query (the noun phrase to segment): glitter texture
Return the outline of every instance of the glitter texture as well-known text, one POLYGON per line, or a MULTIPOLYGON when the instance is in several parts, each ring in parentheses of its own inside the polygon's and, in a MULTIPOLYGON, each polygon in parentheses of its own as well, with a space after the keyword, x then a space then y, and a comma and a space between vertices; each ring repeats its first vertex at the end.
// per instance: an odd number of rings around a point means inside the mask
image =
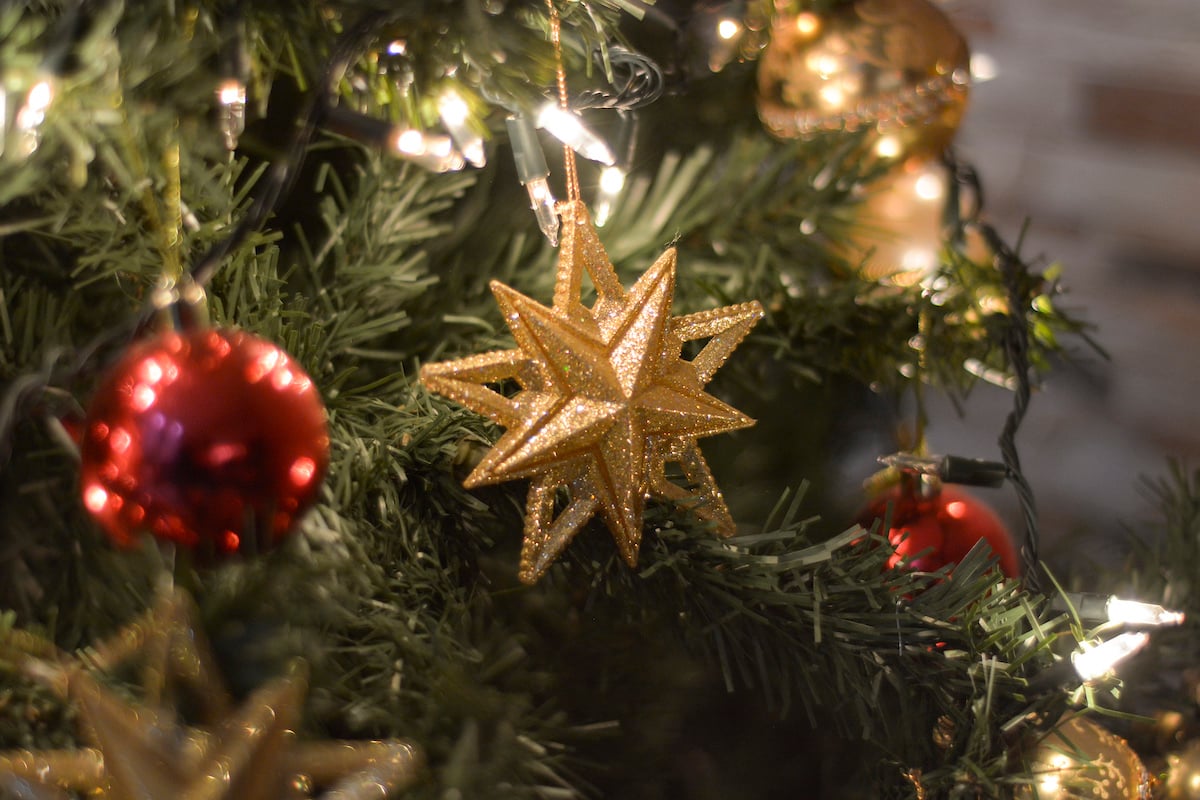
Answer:
POLYGON ((732 535, 735 525, 696 442, 698 438, 750 426, 754 421, 704 391, 704 387, 762 315, 760 303, 751 302, 678 317, 671 317, 675 272, 675 250, 665 251, 628 292, 621 286, 582 201, 560 205, 563 227, 553 304, 548 308, 500 283, 490 284, 518 347, 424 366, 420 372, 423 385, 501 424, 507 430, 464 482, 467 487, 531 478, 519 577, 526 583, 535 583, 589 518, 599 513, 609 528, 626 563, 635 567, 642 534, 644 502, 649 493, 672 499, 701 498, 697 514, 714 522, 720 535, 732 535), (597 302, 589 309, 580 301, 584 269, 596 288, 597 302), (674 485, 664 476, 667 463, 678 463, 692 489, 674 485), (705 338, 709 340, 691 362, 681 356, 684 343, 705 338), (521 387, 514 397, 505 397, 488 385, 512 379, 521 387), (555 498, 560 487, 569 488, 570 501, 555 518, 555 498))

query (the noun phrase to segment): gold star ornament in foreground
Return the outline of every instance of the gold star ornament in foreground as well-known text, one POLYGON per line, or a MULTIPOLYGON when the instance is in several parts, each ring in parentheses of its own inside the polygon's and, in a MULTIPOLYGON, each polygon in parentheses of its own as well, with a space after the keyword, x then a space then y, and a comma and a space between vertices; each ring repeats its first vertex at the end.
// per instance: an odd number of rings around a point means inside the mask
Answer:
POLYGON ((703 388, 763 314, 760 303, 750 302, 677 317, 670 316, 675 278, 675 250, 667 250, 627 292, 621 285, 582 201, 574 200, 560 205, 563 228, 552 307, 546 307, 498 282, 490 284, 518 347, 424 366, 420 376, 425 386, 497 422, 507 430, 464 482, 468 488, 520 478, 531 478, 519 579, 535 583, 589 518, 599 513, 613 534, 622 557, 635 567, 643 528, 644 502, 650 492, 675 500, 695 496, 702 501, 696 513, 713 521, 720 535, 732 535, 734 523, 697 444, 698 438, 750 426, 754 421, 706 392, 703 388), (587 270, 598 296, 590 309, 581 303, 582 275, 587 270), (692 490, 672 484, 666 477, 666 464, 678 463, 692 490), (709 339, 691 361, 681 357, 684 344, 709 339), (555 502, 558 488, 569 488, 569 503, 555 516, 555 502), (521 388, 510 398, 492 386, 512 379, 521 388))
POLYGON ((76 659, 59 652, 48 642, 15 629, 0 638, 0 659, 76 703, 83 725, 82 735, 93 746, 70 750, 0 751, 0 795, 55 800, 68 800, 67 790, 106 800, 306 800, 317 786, 329 789, 319 797, 329 800, 384 800, 417 783, 424 759, 419 746, 406 740, 364 741, 299 741, 295 733, 307 691, 307 669, 295 661, 285 675, 269 680, 237 705, 222 684, 191 599, 179 591, 166 590, 147 614, 76 659), (136 703, 102 683, 92 672, 113 670, 138 657, 144 661, 142 683, 146 702, 136 703), (197 716, 196 725, 184 723, 177 712, 176 689, 186 689, 197 716))

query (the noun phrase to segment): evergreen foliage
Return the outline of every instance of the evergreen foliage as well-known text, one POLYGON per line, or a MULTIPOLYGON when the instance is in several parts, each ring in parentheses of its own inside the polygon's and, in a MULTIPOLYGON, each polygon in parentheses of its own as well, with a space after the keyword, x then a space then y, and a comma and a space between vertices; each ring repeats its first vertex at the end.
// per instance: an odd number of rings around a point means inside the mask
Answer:
MULTIPOLYGON (((426 391, 414 380, 421 362, 501 347, 510 341, 486 285, 497 278, 536 298, 550 298, 555 251, 538 235, 504 141, 504 116, 550 95, 554 77, 545 5, 531 0, 408 0, 286 4, 43 2, 0 10, 0 68, 10 108, 49 76, 55 93, 31 153, 9 114, 0 168, 0 594, 4 626, 45 633, 69 651, 98 640, 146 606, 162 569, 194 591, 229 682, 243 694, 299 653, 314 667, 306 733, 345 738, 408 736, 426 748, 432 770, 414 797, 915 797, 914 769, 928 797, 1000 796, 1022 780, 1011 747, 1032 712, 1054 720, 1070 697, 1035 681, 1085 634, 1078 620, 1050 610, 1045 598, 998 574, 980 546, 948 576, 887 569, 879 536, 839 520, 802 517, 829 504, 783 488, 804 478, 824 487, 836 456, 795 409, 825 421, 847 396, 874 409, 924 385, 961 396, 982 371, 1012 377, 1002 340, 1014 323, 1002 274, 948 244, 932 290, 867 279, 844 254, 865 184, 885 170, 854 135, 785 143, 769 140, 754 117, 752 64, 672 85, 669 96, 647 108, 634 174, 602 237, 626 284, 671 243, 679 248, 679 312, 759 298, 768 313, 713 386, 762 423, 771 453, 736 486, 770 502, 740 514, 740 535, 721 541, 684 504, 650 503, 640 566, 630 571, 594 522, 537 587, 516 584, 524 484, 467 492, 459 481, 499 433, 491 424, 426 391), (488 167, 435 175, 324 131, 311 143, 304 167, 268 224, 229 251, 207 291, 214 324, 240 326, 283 345, 320 385, 329 413, 333 460, 318 506, 284 548, 258 560, 202 571, 153 548, 115 553, 81 507, 70 436, 97 375, 127 344, 159 279, 192 265, 249 212, 341 34, 366 18, 375 35, 337 85, 338 103, 382 119, 433 127, 435 89, 449 81, 471 94, 475 125, 490 132, 488 167), (233 20, 244 29, 250 67, 250 124, 235 155, 226 152, 213 121, 213 97, 233 20), (408 56, 389 57, 383 47, 400 38, 408 56)), ((575 91, 604 86, 611 44, 647 36, 661 47, 674 35, 634 0, 562 4, 568 74, 575 91)), ((1134 574, 1163 578, 1136 588, 1190 609, 1196 605, 1197 481, 1181 472, 1158 488, 1170 527, 1134 574)), ((0 672, 0 748, 58 746, 71 737, 73 712, 12 672, 0 672)), ((1080 324, 1055 308, 1053 274, 1020 273, 1018 286, 1035 369, 1045 369, 1080 324)), ((1186 635, 1170 634, 1163 650, 1194 664, 1186 635)), ((733 480, 739 439, 713 468, 733 480)), ((597 177, 584 168, 585 197, 597 177)))

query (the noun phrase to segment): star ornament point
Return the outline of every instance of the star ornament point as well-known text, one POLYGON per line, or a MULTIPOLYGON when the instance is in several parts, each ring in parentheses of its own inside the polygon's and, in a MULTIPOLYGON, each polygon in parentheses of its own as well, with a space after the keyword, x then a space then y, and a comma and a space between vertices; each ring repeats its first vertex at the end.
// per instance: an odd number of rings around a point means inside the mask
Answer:
POLYGON ((490 285, 517 347, 423 366, 420 379, 427 388, 495 421, 506 431, 464 482, 468 488, 522 478, 530 479, 520 572, 521 581, 531 584, 540 578, 583 525, 597 514, 607 524, 626 563, 636 566, 642 533, 645 499, 652 494, 675 500, 696 496, 702 501, 696 513, 713 522, 719 535, 732 535, 735 525, 697 444, 699 438, 751 426, 753 420, 705 391, 704 387, 763 314, 761 304, 752 302, 672 317, 676 253, 667 249, 628 291, 621 284, 583 204, 576 200, 559 206, 564 226, 552 306, 545 306, 496 280, 490 285), (581 297, 583 272, 588 273, 597 295, 592 307, 584 306, 581 297), (692 490, 668 481, 665 467, 677 462, 692 490), (708 339, 690 361, 682 355, 686 343, 708 339), (560 488, 568 489, 567 505, 556 514, 556 499, 560 488), (520 389, 510 397, 495 386, 511 381, 520 389))

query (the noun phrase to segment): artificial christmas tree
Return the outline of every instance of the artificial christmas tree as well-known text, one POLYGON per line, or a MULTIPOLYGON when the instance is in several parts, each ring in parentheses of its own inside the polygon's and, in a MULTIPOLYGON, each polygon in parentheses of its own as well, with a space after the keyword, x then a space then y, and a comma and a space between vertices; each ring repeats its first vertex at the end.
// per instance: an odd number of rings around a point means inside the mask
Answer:
MULTIPOLYGON (((874 82, 834 124, 779 126, 816 116, 757 94, 771 73, 763 51, 804 59, 777 32, 902 41, 892 2, 687 4, 351 1, 308 5, 49 2, 0 12, 4 126, 0 168, 0 543, 0 791, 56 798, 65 789, 157 798, 195 781, 189 766, 140 796, 108 744, 66 759, 91 771, 84 781, 37 768, 39 754, 96 741, 95 705, 64 692, 64 675, 91 694, 156 709, 174 743, 157 753, 226 756, 238 765, 203 791, 310 794, 306 768, 339 791, 419 797, 1027 797, 1059 721, 1086 719, 1094 741, 1117 742, 1098 710, 1188 711, 1161 743, 1128 721, 1119 732, 1178 793, 1196 709, 1176 679, 1196 656, 1181 617, 1164 611, 1124 617, 1042 569, 1033 489, 1022 476, 1016 440, 1035 379, 1082 326, 1056 307, 1054 275, 1033 271, 981 214, 971 169, 944 152, 968 91, 959 42, 915 71, 892 59, 832 70, 844 99, 855 74, 874 82), (855 442, 953 483, 964 460, 926 456, 923 396, 936 390, 958 397, 981 379, 1010 386, 1014 408, 965 480, 1007 486, 1022 499, 1021 576, 982 545, 955 548, 953 561, 888 569, 883 523, 855 526, 859 482, 895 480, 844 469, 855 442), (213 655, 203 679, 228 685, 224 706, 276 717, 285 752, 223 728, 202 694, 161 695, 157 683, 129 682, 100 651, 141 646, 126 635, 161 597, 192 596, 213 655), (913 161, 940 158, 942 212, 932 256, 910 269, 870 243, 864 211, 913 161), (205 560, 126 509, 146 502, 144 463, 133 486, 97 483, 115 457, 111 407, 131 434, 164 446, 173 424, 197 432, 188 456, 150 465, 163 519, 204 520, 202 537, 238 557, 205 560), (184 421, 156 407, 158 385, 188 341, 255 356, 225 360, 191 347, 184 421), (1149 646, 1159 679, 1117 697, 1112 658, 1149 646), (296 762, 344 739, 348 761, 326 769, 296 762), (134 547, 114 548, 103 530, 114 509, 134 547), (396 779, 375 778, 373 759, 393 759, 396 779), (905 129, 904 146, 881 146, 893 124, 905 129), (198 303, 213 317, 209 331, 188 310, 198 303)), ((1200 538, 1197 479, 1182 472, 1158 491, 1168 525, 1125 577, 1088 576, 1087 590, 1192 611, 1200 538)), ((1075 753, 1080 771, 1111 752, 1075 753)))

